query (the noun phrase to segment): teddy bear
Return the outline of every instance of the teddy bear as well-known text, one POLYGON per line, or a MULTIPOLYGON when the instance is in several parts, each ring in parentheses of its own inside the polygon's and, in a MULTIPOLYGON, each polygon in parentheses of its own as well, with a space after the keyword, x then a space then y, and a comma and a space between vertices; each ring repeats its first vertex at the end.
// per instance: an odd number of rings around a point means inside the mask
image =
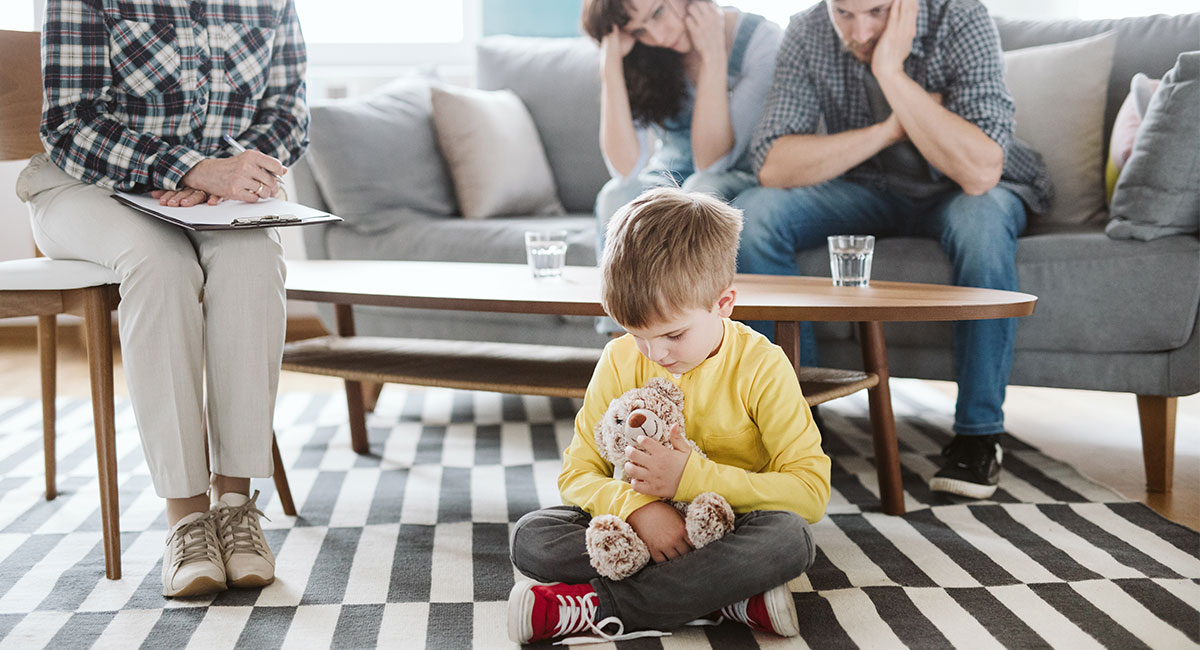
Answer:
MULTIPOLYGON (((670 432, 677 424, 683 433, 683 392, 665 378, 652 378, 644 387, 631 389, 611 402, 605 414, 595 429, 595 439, 602 456, 619 471, 628 459, 625 449, 634 445, 642 434, 671 448, 670 432)), ((599 515, 592 519, 585 535, 587 552, 591 564, 601 576, 614 580, 620 580, 636 573, 650 561, 650 551, 628 523, 614 515, 599 515)), ((699 495, 689 504, 667 500, 685 517, 687 537, 692 547, 698 549, 720 538, 733 529, 734 513, 728 502, 716 493, 707 492, 699 495)), ((693 441, 687 440, 693 452, 706 457, 693 441)))

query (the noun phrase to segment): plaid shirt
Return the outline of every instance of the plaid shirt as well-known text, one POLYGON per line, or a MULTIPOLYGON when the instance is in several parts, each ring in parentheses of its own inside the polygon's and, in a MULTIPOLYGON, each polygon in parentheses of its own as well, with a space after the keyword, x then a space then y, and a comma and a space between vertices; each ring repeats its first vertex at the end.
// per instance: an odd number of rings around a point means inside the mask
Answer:
MULTIPOLYGON (((1035 213, 1049 208, 1052 187, 1040 155, 1014 137, 1014 102, 1003 80, 1003 63, 997 31, 984 6, 976 0, 921 0, 911 54, 903 65, 908 76, 928 91, 942 93, 944 107, 978 127, 1006 151, 1001 185, 1015 191, 1035 213)), ((827 134, 869 127, 873 122, 864 78, 869 68, 844 49, 828 15, 825 1, 793 17, 779 49, 775 80, 749 152, 754 169, 759 171, 774 141, 786 134, 815 134, 823 116, 827 134)), ((875 156, 847 171, 843 177, 882 190, 888 187, 882 163, 875 156)), ((930 165, 930 176, 935 179, 946 178, 930 165)))
POLYGON ((184 175, 202 159, 232 155, 220 138, 229 133, 248 149, 258 150, 289 164, 300 157, 307 145, 308 112, 305 100, 305 48, 292 0, 203 2, 134 0, 48 0, 42 42, 44 91, 41 137, 54 163, 73 177, 108 188, 135 191, 178 188, 184 175))

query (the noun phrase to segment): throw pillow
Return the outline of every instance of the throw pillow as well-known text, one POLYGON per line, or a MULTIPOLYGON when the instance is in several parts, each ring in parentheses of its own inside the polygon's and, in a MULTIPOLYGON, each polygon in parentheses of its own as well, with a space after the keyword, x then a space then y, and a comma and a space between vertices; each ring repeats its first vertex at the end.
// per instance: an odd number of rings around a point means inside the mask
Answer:
POLYGON ((331 211, 346 220, 347 224, 368 232, 388 227, 395 218, 397 208, 405 208, 423 213, 444 216, 457 214, 450 178, 434 140, 430 99, 430 79, 412 76, 398 79, 367 96, 312 106, 311 112, 310 143, 307 156, 314 176, 331 211), (379 161, 388 161, 386 178, 381 172, 379 161))
POLYGON ((462 215, 467 218, 485 218, 493 216, 563 214, 564 210, 558 198, 553 176, 534 122, 522 101, 510 90, 488 91, 464 88, 435 86, 432 90, 433 114, 438 143, 448 164, 462 215))
POLYGON ((1034 217, 1031 222, 1060 225, 1078 225, 1099 218, 1104 210, 1103 174, 1103 138, 1106 95, 1116 41, 1116 32, 1109 31, 1089 38, 1005 52, 1005 79, 1016 105, 1016 136, 1030 145, 1042 155, 1054 188, 1054 199, 1048 213, 1034 217))
POLYGON ((1132 153, 1117 182, 1112 201, 1112 219, 1105 230, 1113 239, 1136 239, 1146 241, 1175 234, 1196 233, 1200 230, 1200 97, 1200 50, 1180 54, 1174 67, 1164 75, 1160 86, 1151 99, 1142 126, 1135 139, 1132 153))
POLYGON ((1115 118, 1109 148, 1109 155, 1106 162, 1105 177, 1106 200, 1111 204, 1112 195, 1119 175, 1132 152, 1135 136, 1142 122, 1151 97, 1160 82, 1138 72, 1132 79, 1130 93, 1123 102, 1115 118))

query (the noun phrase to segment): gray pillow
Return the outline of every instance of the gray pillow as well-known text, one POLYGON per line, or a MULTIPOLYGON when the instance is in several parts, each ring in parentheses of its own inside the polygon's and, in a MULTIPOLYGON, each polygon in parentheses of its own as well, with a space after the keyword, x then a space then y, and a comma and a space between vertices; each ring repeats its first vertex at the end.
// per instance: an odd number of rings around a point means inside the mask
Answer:
POLYGON ((1114 239, 1136 239, 1145 241, 1176 234, 1200 232, 1200 51, 1180 53, 1174 68, 1167 72, 1151 100, 1134 142, 1133 150, 1116 184, 1111 207, 1112 219, 1106 227, 1107 234, 1114 239))
POLYGON ((413 76, 399 79, 364 97, 312 106, 308 156, 313 174, 331 211, 362 231, 380 230, 390 225, 398 207, 440 216, 456 215, 457 211, 451 180, 435 140, 430 95, 430 79, 413 76), (380 213, 389 211, 393 217, 380 217, 380 213))
POLYGON ((592 212, 596 195, 609 176, 599 148, 600 90, 599 54, 597 46, 588 38, 542 38, 501 35, 483 38, 477 46, 477 87, 484 90, 510 89, 522 100, 532 117, 542 141, 561 201, 568 212, 592 212))

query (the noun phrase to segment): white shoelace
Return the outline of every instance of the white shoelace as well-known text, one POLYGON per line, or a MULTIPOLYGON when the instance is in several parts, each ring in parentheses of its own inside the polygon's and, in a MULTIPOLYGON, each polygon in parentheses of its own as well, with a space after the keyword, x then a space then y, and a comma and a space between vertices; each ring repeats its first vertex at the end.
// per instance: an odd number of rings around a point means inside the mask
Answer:
POLYGON ((194 561, 207 560, 216 563, 220 562, 218 551, 219 546, 213 526, 211 525, 212 515, 206 512, 193 521, 172 531, 169 543, 174 546, 174 567, 177 568, 194 561))
POLYGON ((622 621, 616 617, 610 616, 595 624, 594 620, 598 605, 598 597, 594 592, 581 596, 573 597, 557 596, 559 603, 559 617, 554 636, 562 636, 587 631, 593 632, 596 636, 581 636, 566 638, 556 642, 555 645, 575 645, 627 640, 639 638, 669 636, 670 633, 652 630, 625 633, 622 621), (614 634, 605 633, 602 628, 614 623, 618 627, 614 634))
POLYGON ((257 508, 256 501, 260 491, 256 490, 245 504, 238 506, 223 506, 218 510, 221 546, 226 561, 234 552, 248 552, 266 557, 265 540, 257 516, 266 517, 264 513, 257 508))
POLYGON ((752 625, 747 610, 749 603, 749 598, 725 607, 720 610, 721 617, 718 619, 718 623, 725 619, 733 620, 748 625, 752 625))

